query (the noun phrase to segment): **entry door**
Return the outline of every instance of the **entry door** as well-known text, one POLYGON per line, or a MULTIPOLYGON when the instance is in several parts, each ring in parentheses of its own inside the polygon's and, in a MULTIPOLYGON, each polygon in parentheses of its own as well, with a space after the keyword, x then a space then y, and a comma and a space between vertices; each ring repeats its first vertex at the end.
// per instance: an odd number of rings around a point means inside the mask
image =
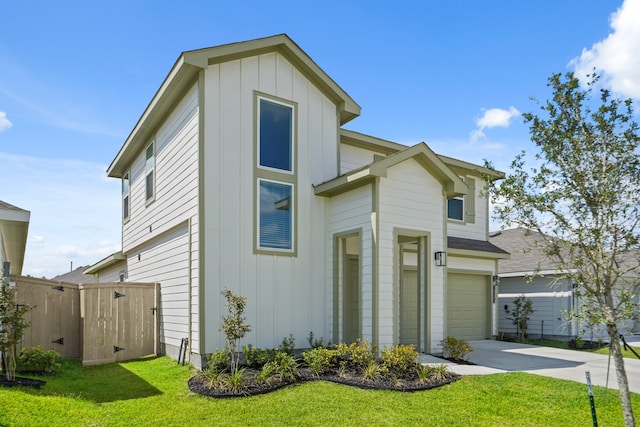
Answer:
POLYGON ((344 342, 349 343, 353 342, 360 337, 360 304, 359 269, 359 257, 356 255, 348 255, 346 258, 344 279, 344 329, 343 334, 344 342))
POLYGON ((400 344, 414 344, 417 350, 419 347, 419 312, 418 277, 416 269, 403 268, 400 284, 400 333, 399 340, 400 344))

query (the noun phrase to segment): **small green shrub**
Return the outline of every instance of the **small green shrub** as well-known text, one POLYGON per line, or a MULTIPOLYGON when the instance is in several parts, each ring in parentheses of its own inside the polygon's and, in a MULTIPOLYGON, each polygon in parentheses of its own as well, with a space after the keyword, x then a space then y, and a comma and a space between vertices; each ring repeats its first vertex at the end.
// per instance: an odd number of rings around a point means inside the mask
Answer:
POLYGON ((423 383, 428 381, 429 380, 432 373, 432 368, 428 365, 417 365, 416 368, 416 372, 418 380, 419 383, 423 383))
POLYGON ((366 340, 357 339, 354 343, 346 344, 342 343, 337 345, 335 349, 337 353, 338 358, 347 360, 357 368, 362 370, 372 362, 376 360, 378 349, 375 345, 366 340))
POLYGON ((223 386, 228 390, 234 394, 245 394, 248 388, 248 382, 245 369, 241 368, 236 370, 232 373, 226 374, 222 374, 222 378, 223 386))
POLYGON ((282 379, 287 381, 291 381, 295 380, 298 375, 298 366, 296 361, 294 357, 282 351, 276 353, 274 360, 267 363, 268 364, 272 364, 274 370, 282 379))
POLYGON ((324 347, 324 338, 322 337, 318 340, 314 339, 314 336, 313 331, 310 331, 309 335, 307 339, 309 343, 310 348, 314 349, 315 348, 324 347))
POLYGON ((279 345, 279 350, 291 356, 295 356, 295 339, 291 333, 288 338, 284 337, 280 346, 279 345))
POLYGON ((226 349, 224 350, 217 350, 213 353, 208 356, 208 366, 207 370, 216 372, 221 373, 229 370, 230 366, 230 357, 229 353, 226 349))
POLYGON ((389 370, 400 375, 405 375, 414 370, 416 366, 418 355, 414 345, 410 344, 411 345, 395 345, 388 349, 385 348, 381 353, 381 358, 383 362, 389 370))
POLYGON ((248 366, 255 369, 258 369, 265 365, 270 359, 267 351, 259 348, 255 348, 250 345, 248 346, 243 346, 243 353, 245 357, 245 361, 248 366))
POLYGON ((27 347, 22 349, 17 360, 17 372, 28 373, 26 372, 34 373, 55 374, 61 366, 60 354, 53 350, 44 350, 40 345, 35 347, 27 347))
POLYGON ((321 347, 317 347, 302 354, 303 359, 311 371, 316 375, 318 375, 329 370, 333 366, 335 359, 336 352, 337 351, 321 347))
POLYGON ((462 339, 458 339, 454 337, 449 336, 439 342, 443 348, 443 354, 445 358, 456 360, 466 360, 468 353, 473 351, 470 345, 466 341, 462 339))
POLYGON ((266 363, 258 374, 256 374, 256 381, 260 384, 264 384, 269 383, 270 379, 276 374, 275 367, 276 366, 272 363, 266 363))
POLYGON ((440 364, 435 366, 431 367, 430 377, 435 381, 441 381, 445 379, 449 376, 448 367, 444 364, 440 364))
POLYGON ((205 370, 200 372, 199 374, 205 381, 208 387, 216 389, 223 388, 224 386, 224 373, 213 368, 209 367, 209 368, 205 370))
POLYGON ((375 361, 371 361, 363 370, 363 378, 366 380, 374 381, 380 378, 383 374, 387 372, 386 366, 379 363, 375 361))

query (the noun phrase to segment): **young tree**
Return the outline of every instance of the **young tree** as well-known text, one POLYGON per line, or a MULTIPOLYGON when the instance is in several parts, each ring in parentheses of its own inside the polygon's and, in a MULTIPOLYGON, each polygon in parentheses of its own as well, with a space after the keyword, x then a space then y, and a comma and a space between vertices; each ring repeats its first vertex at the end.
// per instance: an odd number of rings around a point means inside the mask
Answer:
POLYGON ((511 311, 511 319, 513 324, 517 327, 518 333, 518 339, 520 342, 524 342, 528 326, 527 324, 531 315, 534 311, 533 306, 533 301, 523 295, 522 295, 513 300, 515 308, 511 311))
POLYGON ((221 328, 225 335, 229 347, 230 355, 230 365, 231 374, 234 375, 238 369, 239 362, 238 351, 238 346, 239 340, 243 338, 250 330, 250 326, 244 323, 246 319, 243 315, 246 307, 246 298, 234 295, 230 290, 226 289, 221 293, 227 300, 226 307, 227 305, 228 314, 222 317, 222 321, 221 328))
POLYGON ((557 263, 559 277, 577 285, 583 295, 594 301, 600 319, 608 333, 618 381, 624 419, 627 426, 635 425, 624 362, 620 348, 619 327, 630 315, 629 297, 615 297, 619 290, 632 287, 640 270, 639 254, 640 232, 640 164, 638 124, 634 121, 632 101, 615 99, 608 90, 597 88, 598 75, 594 72, 583 88, 573 73, 551 75, 548 82, 554 97, 540 105, 541 115, 529 113, 522 115, 530 127, 531 139, 539 150, 529 171, 525 170, 525 151, 512 161, 510 176, 490 189, 497 219, 508 225, 517 225, 542 233, 544 253, 557 263))
POLYGON ((7 277, 2 277, 0 284, 0 349, 5 375, 8 381, 15 381, 17 349, 17 345, 21 342, 24 329, 28 328, 29 324, 23 317, 30 309, 29 305, 17 304, 15 288, 11 286, 7 277))

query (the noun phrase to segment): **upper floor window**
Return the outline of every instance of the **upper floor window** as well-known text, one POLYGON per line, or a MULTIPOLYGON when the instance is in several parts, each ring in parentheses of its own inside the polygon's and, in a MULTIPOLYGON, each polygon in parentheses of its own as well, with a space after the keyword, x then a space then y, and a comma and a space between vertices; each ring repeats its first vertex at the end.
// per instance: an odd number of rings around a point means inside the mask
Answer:
POLYGON ((154 143, 152 142, 146 149, 145 159, 146 157, 145 166, 145 182, 146 200, 148 201, 154 197, 155 182, 154 181, 155 157, 155 152, 154 143))
POLYGON ((457 220, 462 221, 464 220, 464 199, 463 195, 458 197, 452 198, 447 200, 447 215, 449 219, 457 220))
POLYGON ((294 145, 293 141, 294 129, 294 118, 293 106, 259 97, 258 101, 258 166, 293 173, 294 145))
POLYGON ((123 220, 127 220, 129 218, 130 210, 130 206, 129 202, 130 198, 130 184, 129 173, 126 173, 122 179, 122 202, 123 216, 123 220))

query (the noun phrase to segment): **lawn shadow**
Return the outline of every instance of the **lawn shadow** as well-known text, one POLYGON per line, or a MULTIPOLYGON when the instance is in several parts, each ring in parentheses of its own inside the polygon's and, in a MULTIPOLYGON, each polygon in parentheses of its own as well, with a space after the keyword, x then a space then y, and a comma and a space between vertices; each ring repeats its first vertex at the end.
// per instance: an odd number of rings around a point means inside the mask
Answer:
POLYGON ((65 370, 54 377, 46 377, 47 385, 38 390, 22 388, 25 392, 36 395, 61 396, 90 401, 97 403, 103 403, 133 399, 137 399, 160 395, 163 392, 139 376, 117 363, 105 365, 82 367, 79 363, 68 370, 65 370))

